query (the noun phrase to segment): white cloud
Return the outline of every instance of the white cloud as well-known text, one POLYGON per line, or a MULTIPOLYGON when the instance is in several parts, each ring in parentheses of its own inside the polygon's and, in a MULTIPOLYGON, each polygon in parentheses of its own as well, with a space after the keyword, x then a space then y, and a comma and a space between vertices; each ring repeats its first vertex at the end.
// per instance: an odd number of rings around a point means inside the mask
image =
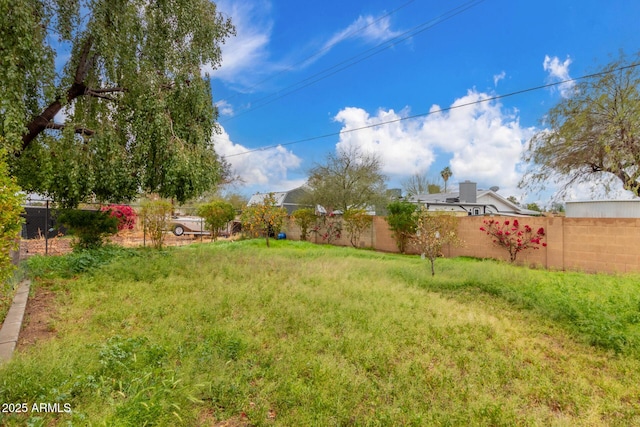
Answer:
POLYGON ((238 91, 252 91, 259 83, 264 81, 266 76, 284 70, 290 71, 299 70, 308 66, 326 54, 335 46, 347 40, 363 40, 369 43, 379 43, 393 38, 401 34, 392 30, 389 16, 377 18, 370 15, 359 17, 347 27, 338 31, 326 42, 304 49, 296 49, 281 59, 271 58, 270 47, 272 29, 274 24, 271 18, 271 3, 267 0, 259 0, 248 2, 234 2, 230 0, 221 0, 216 3, 219 10, 230 16, 238 34, 230 39, 222 46, 222 66, 214 71, 211 66, 206 66, 203 71, 227 83, 235 85, 238 91), (302 54, 308 58, 300 61, 302 54), (309 52, 316 52, 309 57, 309 52))
POLYGON ((434 151, 420 139, 419 130, 415 128, 416 122, 397 121, 393 123, 375 127, 371 127, 353 132, 343 132, 350 129, 356 129, 399 119, 406 114, 406 110, 398 114, 392 110, 387 111, 379 110, 376 117, 371 117, 364 109, 349 107, 342 110, 335 116, 335 120, 344 124, 337 148, 346 148, 352 146, 358 146, 365 152, 370 152, 379 154, 383 161, 383 172, 392 175, 408 175, 425 172, 435 159, 434 151))
POLYGON ((271 37, 272 21, 268 18, 271 5, 266 1, 242 2, 235 2, 228 0, 221 0, 216 3, 220 11, 230 16, 235 27, 237 35, 228 39, 222 47, 222 66, 214 71, 209 65, 203 70, 213 77, 227 82, 245 87, 252 87, 256 73, 264 71, 264 66, 268 61, 268 45, 271 37))
POLYGON ((562 97, 567 98, 571 95, 571 92, 575 84, 571 79, 569 72, 569 67, 572 61, 568 56, 565 61, 561 61, 557 56, 550 57, 546 54, 543 64, 543 69, 549 73, 547 80, 550 83, 564 82, 559 85, 558 89, 562 97))
POLYGON ((401 33, 391 30, 390 20, 388 16, 380 18, 376 18, 370 15, 365 16, 360 16, 351 24, 346 28, 336 33, 325 45, 324 47, 333 46, 347 39, 362 39, 368 42, 383 42, 398 36, 401 33))
POLYGON ((506 72, 504 71, 502 71, 502 72, 493 76, 494 84, 494 86, 497 86, 499 81, 503 80, 506 76, 506 72))
POLYGON ((246 186, 258 191, 278 191, 292 189, 303 184, 305 180, 293 180, 288 178, 289 170, 298 168, 301 164, 302 160, 292 152, 281 146, 275 148, 252 152, 245 146, 232 142, 226 131, 221 126, 221 133, 213 136, 214 148, 219 155, 224 156, 234 169, 234 173, 240 176, 246 186))
MULTIPOLYGON (((384 172, 397 177, 404 177, 416 173, 425 173, 439 152, 451 156, 450 165, 456 182, 468 179, 477 182, 482 188, 498 185, 506 195, 518 193, 517 184, 521 176, 520 165, 522 151, 534 129, 521 129, 517 114, 505 111, 500 104, 494 101, 477 103, 491 96, 471 90, 466 95, 456 100, 448 111, 441 111, 440 107, 433 106, 430 115, 396 122, 351 133, 342 133, 337 147, 354 145, 379 154, 384 162, 384 172)), ((335 119, 344 124, 343 131, 398 119, 408 115, 408 110, 399 113, 381 110, 373 118, 364 110, 351 107, 339 112, 335 119)))
POLYGON ((232 116, 234 115, 234 111, 233 107, 230 103, 225 100, 222 100, 215 103, 216 106, 221 117, 222 116, 232 116))
POLYGON ((355 21, 345 28, 338 31, 317 50, 315 54, 303 61, 298 68, 303 68, 310 65, 329 52, 337 45, 348 40, 362 40, 367 43, 378 44, 394 38, 403 33, 392 30, 390 20, 388 16, 377 18, 371 15, 366 16, 359 16, 355 21))

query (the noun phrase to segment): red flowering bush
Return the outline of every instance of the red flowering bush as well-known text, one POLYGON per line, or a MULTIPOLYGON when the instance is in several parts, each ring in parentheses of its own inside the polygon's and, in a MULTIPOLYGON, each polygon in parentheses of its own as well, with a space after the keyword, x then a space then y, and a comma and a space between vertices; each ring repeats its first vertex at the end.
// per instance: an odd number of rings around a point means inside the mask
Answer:
POLYGON ((340 239, 342 232, 342 223, 340 219, 332 212, 322 217, 320 223, 313 227, 311 231, 321 236, 323 240, 330 244, 336 239, 340 239))
POLYGON ((101 211, 105 212, 108 211, 110 212, 110 216, 118 219, 118 232, 126 229, 132 230, 135 226, 137 215, 131 206, 127 205, 109 205, 101 207, 101 211))
POLYGON ((542 241, 545 236, 544 228, 540 227, 536 232, 528 225, 521 226, 517 218, 512 221, 506 220, 502 223, 496 220, 483 220, 485 226, 479 228, 492 238, 494 244, 504 248, 509 252, 510 258, 510 262, 514 262, 519 252, 530 249, 539 249, 540 245, 546 248, 547 244, 542 241))

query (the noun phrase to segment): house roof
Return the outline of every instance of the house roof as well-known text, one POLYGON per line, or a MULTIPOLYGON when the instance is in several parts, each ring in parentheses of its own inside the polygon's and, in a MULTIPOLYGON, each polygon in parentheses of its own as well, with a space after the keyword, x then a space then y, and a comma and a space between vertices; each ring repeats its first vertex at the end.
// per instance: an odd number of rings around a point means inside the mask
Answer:
POLYGON ((269 194, 273 194, 277 205, 282 206, 288 192, 273 192, 271 193, 257 193, 251 196, 251 197, 247 203, 248 206, 250 206, 262 203, 269 194))
POLYGON ((492 190, 477 190, 476 195, 476 203, 463 202, 459 201, 460 192, 453 192, 430 194, 422 194, 410 197, 409 200, 416 203, 430 204, 431 203, 470 206, 483 206, 494 207, 495 213, 499 213, 505 215, 523 215, 530 216, 541 215, 538 212, 523 208, 510 201, 492 190))
POLYGON ((298 187, 291 190, 279 192, 259 193, 252 195, 246 206, 250 206, 262 203, 269 194, 273 194, 276 202, 276 206, 286 208, 289 214, 291 213, 300 207, 299 200, 302 195, 306 190, 304 186, 298 187))

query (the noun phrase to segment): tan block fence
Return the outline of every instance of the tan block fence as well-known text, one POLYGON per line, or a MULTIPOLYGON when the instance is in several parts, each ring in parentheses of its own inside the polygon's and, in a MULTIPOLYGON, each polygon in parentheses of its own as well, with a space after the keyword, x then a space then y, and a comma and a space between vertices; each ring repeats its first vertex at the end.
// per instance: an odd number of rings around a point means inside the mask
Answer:
MULTIPOLYGON (((632 218, 575 218, 553 217, 518 218, 522 225, 526 224, 535 230, 542 226, 545 230, 547 247, 521 252, 518 256, 517 264, 530 265, 555 270, 574 270, 588 272, 620 273, 640 272, 640 219, 632 218)), ((479 230, 487 217, 472 216, 459 218, 458 236, 466 243, 461 247, 446 247, 443 252, 445 257, 467 256, 480 258, 509 259, 507 251, 494 245, 489 236, 479 230)), ((395 240, 384 217, 373 218, 372 228, 364 232, 360 239, 359 246, 387 252, 398 252, 395 240)), ((290 222, 287 228, 287 238, 296 240, 300 239, 300 231, 294 223, 290 222)), ((343 232, 342 237, 332 243, 337 245, 350 246, 349 236, 343 232)), ((308 240, 317 243, 323 243, 322 238, 312 234, 308 240)), ((514 218, 502 217, 494 217, 501 221, 514 218)))

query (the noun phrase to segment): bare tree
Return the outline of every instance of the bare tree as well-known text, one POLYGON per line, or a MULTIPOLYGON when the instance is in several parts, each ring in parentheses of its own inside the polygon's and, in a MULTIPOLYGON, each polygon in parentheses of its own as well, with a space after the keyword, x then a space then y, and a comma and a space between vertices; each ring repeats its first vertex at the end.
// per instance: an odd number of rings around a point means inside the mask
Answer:
POLYGON ((386 204, 385 188, 386 176, 381 172, 382 166, 381 159, 377 155, 369 153, 363 153, 357 146, 344 149, 339 149, 334 153, 330 153, 323 164, 319 164, 310 170, 308 184, 310 190, 307 202, 313 205, 321 205, 329 212, 336 210, 346 211, 350 208, 356 209, 369 208, 373 206, 386 204))
POLYGON ((410 195, 427 194, 432 194, 439 193, 441 190, 440 186, 432 179, 426 175, 416 173, 408 178, 402 182, 402 186, 405 193, 410 195))

